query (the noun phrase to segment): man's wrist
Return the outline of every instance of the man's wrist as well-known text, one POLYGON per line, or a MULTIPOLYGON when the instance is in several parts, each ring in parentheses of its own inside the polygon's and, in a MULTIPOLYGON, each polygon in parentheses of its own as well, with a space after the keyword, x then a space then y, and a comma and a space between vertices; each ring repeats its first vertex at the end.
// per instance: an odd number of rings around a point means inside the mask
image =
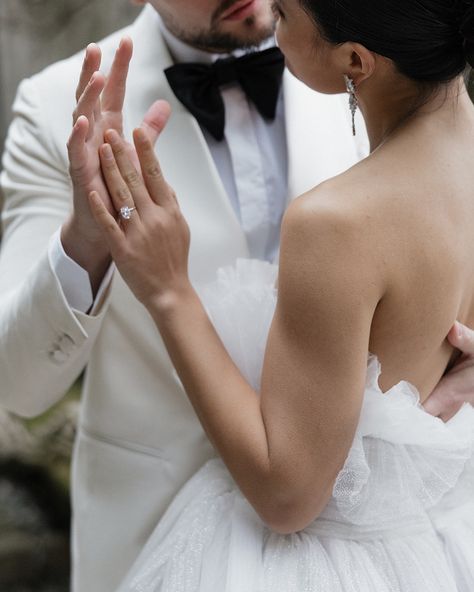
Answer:
POLYGON ((94 301, 91 285, 88 273, 78 264, 67 255, 62 245, 60 238, 60 228, 51 238, 49 243, 48 252, 49 259, 53 272, 58 280, 65 298, 69 306, 73 310, 85 313, 90 309, 94 301))
POLYGON ((94 298, 98 290, 111 263, 111 257, 106 243, 101 239, 93 240, 89 237, 85 237, 78 229, 74 221, 70 219, 65 223, 61 229, 60 238, 62 246, 67 256, 69 257, 88 273, 94 298))

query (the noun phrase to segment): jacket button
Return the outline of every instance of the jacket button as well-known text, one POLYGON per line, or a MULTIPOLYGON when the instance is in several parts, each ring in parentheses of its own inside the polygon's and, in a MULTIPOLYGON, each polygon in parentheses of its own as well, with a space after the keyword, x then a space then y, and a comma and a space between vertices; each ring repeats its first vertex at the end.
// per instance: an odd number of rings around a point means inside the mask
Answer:
POLYGON ((67 334, 63 334, 58 343, 58 347, 61 351, 67 355, 70 355, 75 348, 75 343, 73 339, 68 335, 67 334))
POLYGON ((66 353, 59 349, 55 349, 49 352, 50 359, 54 362, 58 364, 64 363, 67 360, 68 356, 66 353))

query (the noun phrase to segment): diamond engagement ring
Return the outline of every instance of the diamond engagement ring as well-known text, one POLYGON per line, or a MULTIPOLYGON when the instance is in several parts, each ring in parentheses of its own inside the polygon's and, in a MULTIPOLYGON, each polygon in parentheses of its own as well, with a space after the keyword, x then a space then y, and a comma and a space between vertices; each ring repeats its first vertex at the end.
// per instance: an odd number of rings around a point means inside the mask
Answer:
POLYGON ((136 210, 136 207, 131 207, 125 206, 119 209, 121 210, 119 211, 121 218, 125 220, 129 220, 133 211, 136 210))

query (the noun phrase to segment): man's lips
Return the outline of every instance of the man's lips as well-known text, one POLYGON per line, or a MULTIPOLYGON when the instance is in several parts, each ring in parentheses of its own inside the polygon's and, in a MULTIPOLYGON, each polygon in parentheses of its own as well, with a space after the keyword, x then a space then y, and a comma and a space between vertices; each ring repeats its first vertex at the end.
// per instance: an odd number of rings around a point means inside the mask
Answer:
POLYGON ((239 20, 248 16, 251 14, 256 0, 242 0, 236 3, 227 11, 221 16, 222 20, 239 20))

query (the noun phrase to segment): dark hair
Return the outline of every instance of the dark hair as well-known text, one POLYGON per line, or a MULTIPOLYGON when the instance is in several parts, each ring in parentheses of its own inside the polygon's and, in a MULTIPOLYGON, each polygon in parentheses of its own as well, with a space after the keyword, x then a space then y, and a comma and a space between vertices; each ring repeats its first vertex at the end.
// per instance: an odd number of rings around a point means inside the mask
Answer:
POLYGON ((392 60, 400 72, 410 78, 421 83, 433 85, 451 81, 464 71, 468 63, 474 65, 474 0, 300 0, 302 6, 312 18, 327 41, 338 44, 350 41, 360 43, 370 50, 392 60))

